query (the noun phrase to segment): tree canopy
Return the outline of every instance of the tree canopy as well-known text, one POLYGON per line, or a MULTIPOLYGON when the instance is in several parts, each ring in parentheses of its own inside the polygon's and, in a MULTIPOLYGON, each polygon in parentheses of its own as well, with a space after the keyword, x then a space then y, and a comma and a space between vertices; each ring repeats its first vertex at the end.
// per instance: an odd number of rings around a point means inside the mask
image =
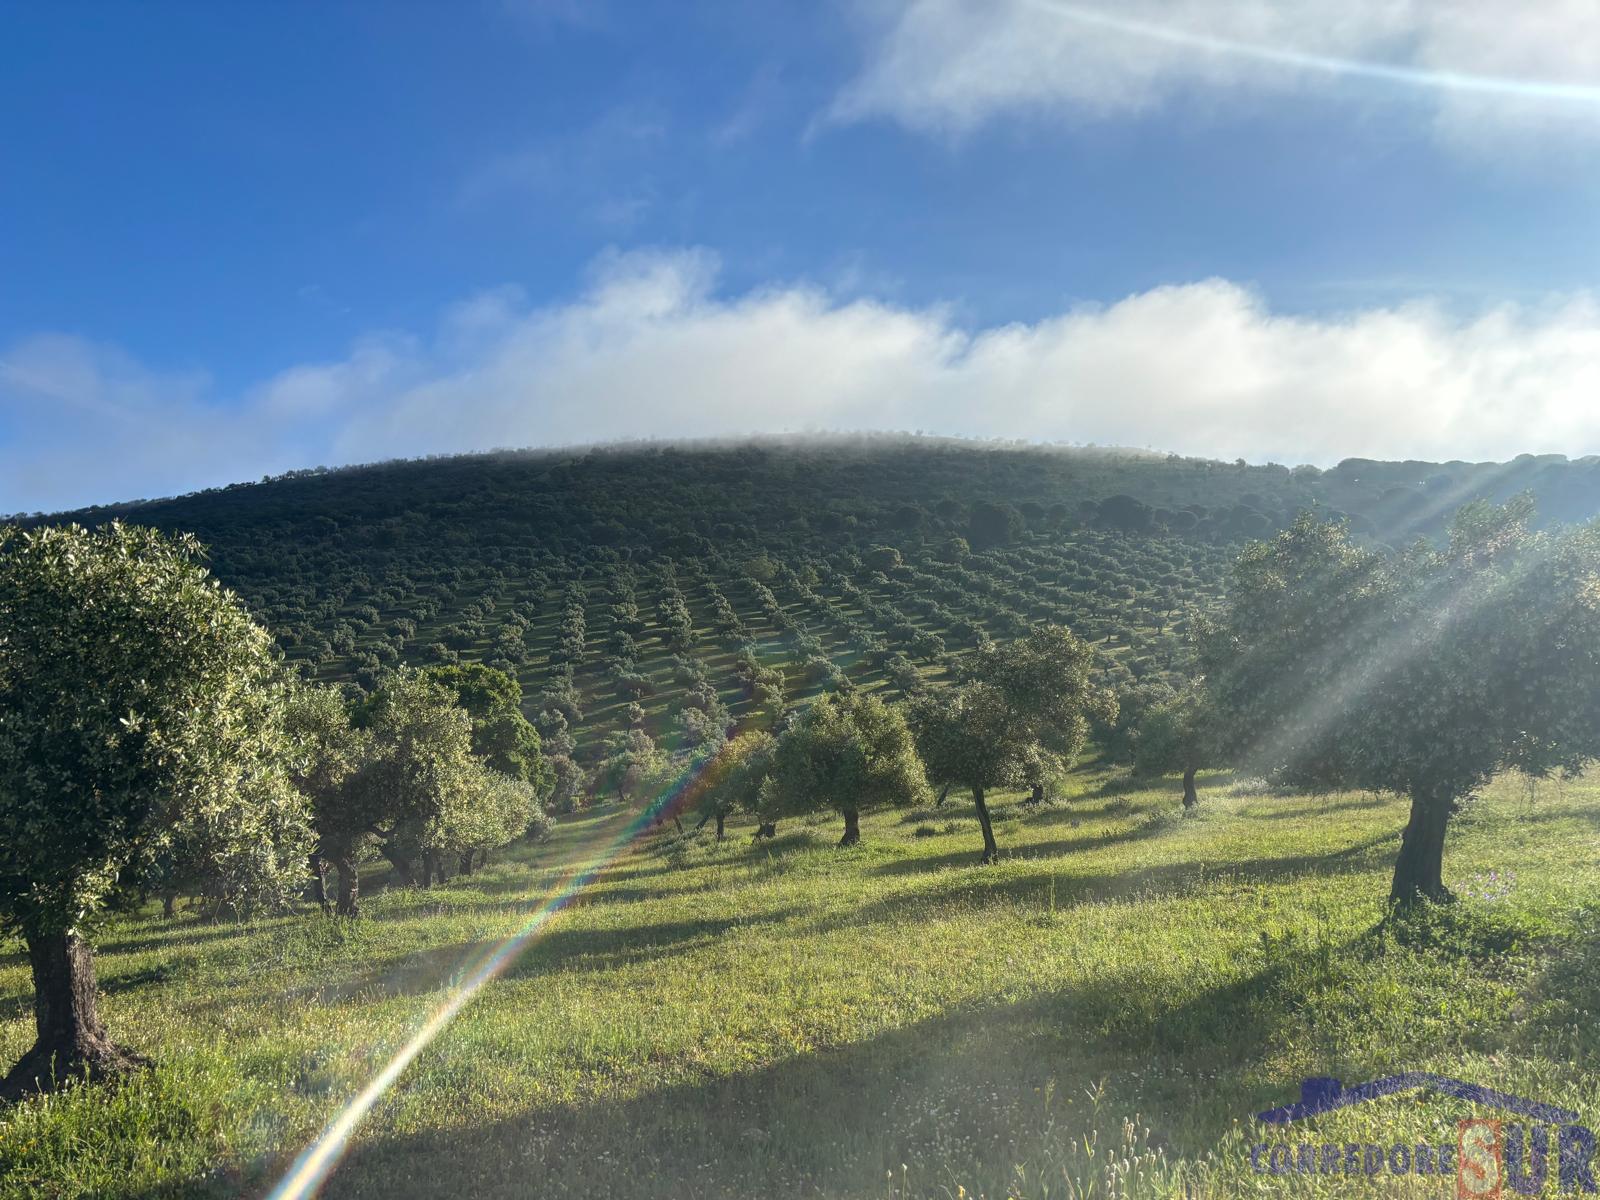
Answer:
POLYGON ((382 814, 381 797, 372 790, 359 794, 352 787, 353 779, 374 753, 372 731, 352 725, 347 704, 338 688, 308 683, 294 690, 286 709, 286 727, 290 742, 290 772, 294 785, 309 801, 317 837, 315 868, 320 899, 325 903, 322 862, 333 864, 339 880, 337 912, 348 917, 357 914, 359 885, 358 860, 361 849, 371 841, 375 824, 382 814))
POLYGON ((902 713, 871 694, 852 692, 820 697, 776 740, 770 777, 762 794, 762 812, 774 816, 832 807, 845 818, 841 847, 859 842, 859 813, 881 807, 909 805, 927 796, 927 779, 902 713))
POLYGON ((1521 498, 1503 506, 1469 505, 1456 516, 1448 545, 1388 553, 1355 545, 1344 526, 1303 517, 1273 539, 1249 548, 1239 560, 1228 606, 1202 630, 1201 664, 1217 708, 1221 749, 1230 761, 1291 785, 1356 788, 1408 795, 1413 801, 1390 891, 1393 903, 1449 896, 1441 871, 1449 817, 1482 785, 1504 769, 1520 769, 1534 775, 1577 770, 1600 752, 1600 528, 1592 525, 1546 534, 1530 530, 1531 502, 1521 498))
POLYGON ((371 735, 370 749, 344 792, 350 810, 340 823, 363 824, 402 880, 425 885, 446 872, 442 856, 493 849, 519 837, 540 815, 539 796, 531 784, 498 773, 474 755, 470 714, 456 704, 456 693, 420 673, 402 669, 387 675, 361 714, 371 735))
POLYGON ((1198 682, 1148 707, 1143 713, 1132 748, 1133 764, 1136 773, 1143 775, 1181 774, 1183 781, 1183 802, 1186 809, 1196 807, 1199 799, 1194 777, 1200 768, 1216 761, 1215 739, 1212 731, 1213 717, 1204 684, 1198 682))
POLYGON ((983 862, 992 861, 998 851, 985 795, 995 787, 1039 783, 1047 772, 1068 762, 1082 750, 1092 719, 1109 720, 1115 713, 1115 700, 1089 681, 1094 650, 1065 628, 1041 626, 1023 639, 1003 646, 988 642, 977 649, 966 669, 966 681, 953 688, 920 696, 913 702, 911 722, 928 775, 935 783, 960 785, 971 790, 984 839, 983 862))
POLYGON ((553 772, 543 753, 541 736, 521 711, 523 691, 514 675, 477 663, 426 668, 421 676, 448 689, 471 718, 473 752, 498 772, 533 786, 539 795, 548 795, 555 784, 553 772))
POLYGON ((770 733, 749 731, 737 736, 722 746, 708 762, 702 777, 697 806, 701 815, 701 824, 714 819, 717 840, 723 839, 725 819, 739 811, 756 812, 759 808, 762 788, 771 772, 775 741, 770 733))
POLYGON ((93 1075, 116 1071, 130 1059, 109 1040, 96 1011, 90 923, 118 882, 131 883, 154 871, 232 873, 238 886, 274 894, 303 876, 309 842, 303 802, 287 784, 282 708, 286 682, 268 637, 233 595, 207 576, 195 541, 114 523, 91 532, 75 526, 0 530, 0 922, 19 930, 28 946, 35 984, 38 1041, 2 1084, 0 1092, 13 1095, 83 1071, 93 1075))

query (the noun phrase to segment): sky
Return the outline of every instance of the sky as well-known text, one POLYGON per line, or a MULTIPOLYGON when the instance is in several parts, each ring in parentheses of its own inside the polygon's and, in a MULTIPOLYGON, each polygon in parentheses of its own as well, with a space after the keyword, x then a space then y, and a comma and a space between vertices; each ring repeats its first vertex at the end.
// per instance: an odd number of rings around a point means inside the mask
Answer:
POLYGON ((1329 464, 1347 456, 1486 459, 1600 452, 1600 0, 651 0, 425 0, 95 3, 0 0, 0 513, 182 493, 297 468, 435 453, 638 438, 871 429, 1131 446, 1232 459, 1329 464))

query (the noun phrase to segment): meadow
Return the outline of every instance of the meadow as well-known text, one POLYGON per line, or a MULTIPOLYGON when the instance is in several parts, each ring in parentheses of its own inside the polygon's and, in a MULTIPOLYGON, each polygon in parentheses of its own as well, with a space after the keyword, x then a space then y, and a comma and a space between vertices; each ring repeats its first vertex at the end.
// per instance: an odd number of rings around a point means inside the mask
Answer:
MULTIPOLYGON (((962 802, 864 816, 861 845, 841 852, 831 815, 781 824, 776 841, 751 844, 747 821, 731 821, 726 842, 665 825, 632 838, 413 1064, 371 1114, 324 1191, 329 1196, 1003 1197, 1454 1194, 1453 1177, 1262 1176, 1251 1169, 1249 1146, 1269 1138, 1252 1114, 1297 1099, 1301 1077, 1326 1074, 1352 1082, 1412 1069, 1452 1075, 1600 1117, 1600 778, 1530 788, 1517 777, 1500 780, 1453 824, 1446 875, 1462 899, 1400 926, 1379 924, 1405 804, 1361 794, 1288 795, 1219 775, 1206 780, 1199 812, 1183 817, 1172 780, 1147 784, 1091 763, 1073 772, 1059 801, 1036 808, 1009 794, 995 804, 1004 860, 979 868, 970 807, 962 802)), ((33 1099, 0 1115, 0 1196, 262 1196, 329 1118, 443 1002, 478 952, 518 930, 579 865, 614 848, 637 814, 610 805, 561 820, 549 842, 509 847, 478 875, 429 889, 387 890, 374 870, 363 916, 351 922, 308 911, 249 924, 204 923, 191 913, 110 917, 98 940, 104 1016, 116 1037, 157 1062, 126 1082, 33 1099)), ((1451 1142, 1470 1104, 1414 1093, 1316 1118, 1293 1137, 1336 1142, 1451 1142)), ((16 942, 0 945, 0 1058, 16 1059, 33 1037, 27 960, 16 942)))

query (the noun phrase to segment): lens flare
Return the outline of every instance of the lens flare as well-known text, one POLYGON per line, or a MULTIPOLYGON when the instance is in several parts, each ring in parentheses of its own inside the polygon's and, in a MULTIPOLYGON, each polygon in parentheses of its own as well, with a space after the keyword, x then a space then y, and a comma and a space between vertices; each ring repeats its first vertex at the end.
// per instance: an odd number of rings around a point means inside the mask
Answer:
POLYGON ((1317 54, 1289 48, 1239 41, 1176 27, 1121 17, 1107 11, 1054 0, 1026 0, 1030 5, 1078 23, 1149 40, 1330 75, 1364 78, 1429 89, 1496 94, 1529 99, 1600 105, 1600 85, 1520 79, 1424 68, 1317 54))
POLYGON ((724 751, 694 762, 612 838, 556 881, 548 898, 533 910, 517 932, 483 950, 465 969, 463 979, 376 1076, 342 1107, 269 1194, 268 1200, 303 1200, 314 1195, 339 1163, 357 1127, 406 1069, 487 984, 503 973, 533 943, 555 915, 606 868, 652 823, 682 813, 698 797, 708 773, 724 751))
POLYGON ((1517 564, 1515 570, 1493 580, 1487 589, 1468 579, 1432 606, 1424 605, 1404 620, 1392 623, 1386 610, 1351 637, 1351 643, 1364 643, 1365 650, 1352 656, 1346 641, 1336 640, 1320 653, 1307 677, 1326 680, 1257 740, 1243 757, 1260 763, 1285 763, 1329 733, 1347 713, 1358 710, 1371 697, 1381 693, 1387 681, 1398 671, 1417 661, 1427 661, 1434 649, 1451 637, 1460 637, 1457 628, 1532 576, 1559 548, 1559 542, 1547 539, 1517 564))

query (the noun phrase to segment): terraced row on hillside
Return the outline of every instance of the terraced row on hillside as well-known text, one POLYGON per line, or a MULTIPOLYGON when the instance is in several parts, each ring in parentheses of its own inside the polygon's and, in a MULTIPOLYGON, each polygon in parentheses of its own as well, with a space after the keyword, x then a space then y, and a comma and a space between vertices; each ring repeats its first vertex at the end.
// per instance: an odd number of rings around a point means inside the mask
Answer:
POLYGON ((947 677, 955 661, 985 637, 1004 640, 1041 621, 1066 624, 1099 645, 1102 681, 1113 684, 1172 672, 1182 654, 1187 613, 1216 594, 1230 550, 1184 540, 1081 531, 946 562, 930 552, 881 547, 860 555, 846 549, 817 561, 788 561, 761 554, 742 561, 696 557, 581 564, 562 572, 507 573, 487 566, 468 576, 379 581, 377 589, 330 596, 328 620, 304 634, 295 624, 296 609, 266 595, 251 598, 279 629, 289 656, 325 679, 370 682, 385 665, 480 661, 515 674, 523 684, 531 717, 570 679, 572 699, 561 703, 582 746, 606 732, 637 726, 668 742, 684 736, 684 708, 708 706, 695 692, 706 679, 715 698, 739 721, 759 721, 764 703, 796 703, 846 679, 861 687, 906 689, 913 677, 947 677), (762 686, 778 688, 776 696, 763 700, 762 686))
POLYGON ((1600 510, 1600 465, 1526 456, 1509 464, 1345 463, 1327 472, 1122 452, 866 437, 787 444, 511 453, 298 473, 257 484, 74 514, 89 523, 119 517, 196 534, 209 546, 214 568, 274 631, 289 658, 320 678, 368 686, 387 665, 482 661, 516 674, 548 740, 590 762, 607 735, 638 727, 666 746, 690 746, 718 721, 754 724, 841 682, 904 691, 917 678, 944 678, 982 636, 1005 640, 1041 620, 1066 624, 1099 647, 1101 681, 1115 686, 1181 671, 1186 621, 1219 592, 1238 547, 1313 507, 1381 541, 1434 533, 1458 503, 1536 486, 1565 519, 1600 510))

